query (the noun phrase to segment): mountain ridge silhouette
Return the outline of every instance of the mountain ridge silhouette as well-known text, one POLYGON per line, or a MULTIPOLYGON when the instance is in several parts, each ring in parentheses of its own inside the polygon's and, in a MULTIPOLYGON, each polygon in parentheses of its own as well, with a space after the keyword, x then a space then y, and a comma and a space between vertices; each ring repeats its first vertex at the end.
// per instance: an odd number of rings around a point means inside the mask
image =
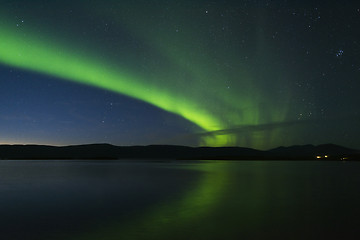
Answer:
POLYGON ((223 160, 311 160, 315 159, 334 160, 360 160, 360 151, 333 144, 311 145, 297 145, 286 147, 283 146, 264 151, 250 148, 238 147, 192 147, 176 145, 158 145, 136 146, 119 146, 103 143, 93 144, 62 146, 38 145, 0 145, 0 159, 40 159, 114 159, 189 159, 210 160, 214 159, 223 160))

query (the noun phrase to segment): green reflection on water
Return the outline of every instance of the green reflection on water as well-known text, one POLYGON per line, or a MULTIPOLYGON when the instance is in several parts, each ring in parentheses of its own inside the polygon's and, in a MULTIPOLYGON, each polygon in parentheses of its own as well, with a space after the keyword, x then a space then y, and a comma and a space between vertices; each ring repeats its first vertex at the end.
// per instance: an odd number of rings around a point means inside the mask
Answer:
POLYGON ((222 163, 217 162, 215 163, 198 163, 181 166, 187 170, 194 170, 199 171, 202 176, 198 184, 184 193, 182 198, 177 200, 173 200, 167 203, 163 202, 149 209, 137 218, 131 219, 126 223, 118 223, 114 222, 107 226, 94 229, 76 236, 72 236, 72 238, 66 237, 66 239, 151 239, 165 239, 169 237, 172 239, 181 239, 190 234, 202 233, 209 225, 202 224, 202 221, 206 221, 211 215, 218 204, 223 193, 227 191, 226 184, 228 176, 227 171, 227 165, 222 163), (205 228, 199 231, 198 227, 205 228))
POLYGON ((249 161, 234 162, 228 161, 205 161, 193 163, 188 162, 163 164, 159 166, 171 169, 184 169, 184 177, 189 170, 197 171, 200 178, 198 182, 187 187, 185 191, 179 192, 178 197, 172 196, 138 214, 132 214, 123 222, 124 216, 119 216, 110 223, 97 220, 104 226, 98 227, 89 226, 80 233, 58 236, 58 239, 100 239, 104 240, 121 239, 183 239, 187 240, 196 239, 224 239, 228 240, 247 239, 355 239, 343 236, 358 236, 358 217, 360 213, 360 209, 356 207, 360 199, 359 186, 359 166, 333 162, 249 161))
POLYGON ((247 161, 238 162, 226 161, 204 161, 195 163, 170 164, 162 167, 197 171, 200 176, 198 182, 183 192, 179 193, 178 198, 172 197, 164 200, 140 213, 129 216, 126 222, 121 219, 112 221, 110 224, 106 223, 99 227, 85 230, 78 234, 71 234, 71 236, 62 236, 58 239, 82 240, 101 239, 105 240, 120 239, 236 239, 242 238, 247 239, 262 239, 270 234, 276 237, 281 229, 281 236, 292 236, 291 220, 286 220, 287 216, 299 214, 298 209, 292 209, 282 205, 286 203, 295 203, 294 195, 287 183, 288 178, 287 171, 291 169, 288 165, 279 162, 247 161), (284 229, 278 225, 284 225, 284 229))

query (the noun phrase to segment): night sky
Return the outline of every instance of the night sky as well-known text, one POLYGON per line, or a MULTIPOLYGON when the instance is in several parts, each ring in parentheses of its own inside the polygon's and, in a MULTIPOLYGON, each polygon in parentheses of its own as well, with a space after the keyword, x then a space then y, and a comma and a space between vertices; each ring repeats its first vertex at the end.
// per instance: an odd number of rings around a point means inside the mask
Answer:
POLYGON ((177 144, 195 146, 237 146, 267 149, 283 145, 332 143, 360 149, 360 1, 263 1, 259 0, 217 1, 86 0, 57 1, 39 0, 6 0, 0 3, 0 144, 39 144, 64 145, 94 143, 108 143, 120 145, 177 144))

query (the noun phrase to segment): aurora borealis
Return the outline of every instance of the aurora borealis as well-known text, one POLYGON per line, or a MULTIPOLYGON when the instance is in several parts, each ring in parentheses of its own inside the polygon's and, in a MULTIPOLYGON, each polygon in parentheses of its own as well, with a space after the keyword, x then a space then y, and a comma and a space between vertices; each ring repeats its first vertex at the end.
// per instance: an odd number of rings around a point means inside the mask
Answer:
POLYGON ((2 104, 0 119, 0 143, 33 143, 61 145, 105 142, 118 145, 167 144, 218 146, 240 146, 266 149, 281 145, 334 143, 356 148, 360 148, 358 137, 360 133, 358 104, 360 100, 358 96, 360 71, 358 29, 360 18, 359 6, 354 0, 343 4, 306 1, 300 3, 281 1, 108 1, 37 1, 1 1, 0 18, 0 97, 2 104))

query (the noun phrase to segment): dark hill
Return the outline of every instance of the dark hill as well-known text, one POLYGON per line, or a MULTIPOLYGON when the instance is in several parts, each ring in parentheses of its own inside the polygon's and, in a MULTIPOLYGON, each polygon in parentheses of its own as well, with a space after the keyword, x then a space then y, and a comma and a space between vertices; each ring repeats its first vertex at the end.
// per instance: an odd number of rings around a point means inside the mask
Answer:
POLYGON ((316 159, 316 155, 325 159, 325 155, 327 156, 326 160, 334 160, 345 159, 354 160, 359 159, 360 151, 330 144, 315 146, 311 145, 284 147, 277 148, 267 151, 262 151, 248 148, 234 147, 192 147, 169 145, 130 146, 126 147, 107 144, 90 144, 88 145, 79 145, 59 147, 54 146, 34 145, 0 145, 0 159, 210 159, 247 160, 307 160, 316 159))

